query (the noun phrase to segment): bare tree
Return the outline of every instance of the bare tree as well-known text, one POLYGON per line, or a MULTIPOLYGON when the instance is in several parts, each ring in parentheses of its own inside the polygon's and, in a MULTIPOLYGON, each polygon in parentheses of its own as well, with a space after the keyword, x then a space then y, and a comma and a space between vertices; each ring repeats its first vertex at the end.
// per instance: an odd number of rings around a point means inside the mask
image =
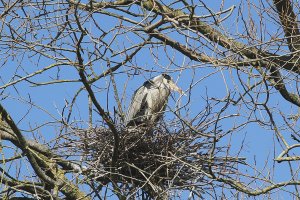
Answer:
POLYGON ((107 199, 111 198, 128 199, 218 199, 247 198, 260 195, 264 198, 299 198, 299 167, 300 153, 299 110, 300 104, 299 89, 299 64, 300 34, 298 23, 300 8, 298 1, 285 0, 201 1, 186 0, 170 1, 145 0, 89 1, 66 0, 56 1, 44 0, 38 1, 9 0, 0 2, 0 36, 1 124, 0 128, 1 148, 1 199, 107 199), (169 73, 185 91, 187 97, 173 95, 163 119, 154 127, 137 127, 128 129, 124 123, 124 117, 133 91, 146 80, 160 73, 169 73))

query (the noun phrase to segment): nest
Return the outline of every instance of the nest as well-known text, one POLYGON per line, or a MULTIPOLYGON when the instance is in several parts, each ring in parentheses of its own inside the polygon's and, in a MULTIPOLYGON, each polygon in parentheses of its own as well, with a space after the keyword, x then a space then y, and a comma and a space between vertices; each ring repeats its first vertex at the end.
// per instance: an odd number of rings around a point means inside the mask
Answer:
POLYGON ((143 127, 127 128, 121 127, 117 128, 119 142, 117 148, 115 142, 114 135, 110 129, 106 127, 99 127, 85 130, 73 129, 69 142, 69 150, 73 151, 74 155, 79 156, 87 168, 84 172, 85 177, 91 181, 95 181, 101 185, 106 185, 112 182, 134 187, 140 188, 148 193, 156 192, 153 196, 163 191, 176 188, 196 190, 201 193, 213 188, 211 181, 212 173, 216 176, 226 176, 236 173, 235 167, 237 163, 241 161, 239 158, 232 158, 227 155, 227 147, 216 147, 215 138, 207 137, 203 135, 213 135, 213 131, 204 133, 204 130, 197 130, 186 128, 168 130, 168 126, 162 124, 151 128, 143 127))
POLYGON ((194 188, 196 184, 203 189, 211 181, 207 179, 207 174, 213 170, 215 174, 227 172, 227 174, 233 171, 233 164, 235 161, 215 155, 223 151, 222 147, 216 148, 212 138, 203 137, 203 134, 194 130, 186 129, 174 130, 170 131, 164 126, 161 125, 154 128, 141 127, 129 128, 119 128, 118 133, 119 142, 117 148, 115 142, 114 135, 111 130, 105 127, 100 127, 87 130, 77 130, 75 134, 80 138, 76 143, 76 153, 79 149, 84 162, 88 165, 88 176, 104 185, 112 181, 124 184, 129 184, 145 188, 152 188, 149 190, 154 190, 153 185, 157 186, 162 189, 190 186, 192 184, 194 188), (212 156, 212 148, 214 150, 212 156))

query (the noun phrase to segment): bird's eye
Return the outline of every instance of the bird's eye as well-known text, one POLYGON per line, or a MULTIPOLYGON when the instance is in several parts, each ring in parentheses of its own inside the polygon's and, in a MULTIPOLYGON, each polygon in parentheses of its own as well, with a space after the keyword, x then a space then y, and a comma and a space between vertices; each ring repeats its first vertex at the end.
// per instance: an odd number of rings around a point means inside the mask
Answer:
POLYGON ((162 74, 163 77, 169 81, 170 79, 171 81, 171 77, 170 76, 166 74, 162 74))

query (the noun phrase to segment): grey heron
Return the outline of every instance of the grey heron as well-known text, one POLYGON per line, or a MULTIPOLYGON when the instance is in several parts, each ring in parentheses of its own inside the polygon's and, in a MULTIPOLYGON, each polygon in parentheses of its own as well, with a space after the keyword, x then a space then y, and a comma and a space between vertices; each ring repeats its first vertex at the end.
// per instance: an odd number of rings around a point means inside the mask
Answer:
POLYGON ((142 124, 147 125, 152 125, 158 121, 161 117, 166 107, 171 90, 179 92, 180 94, 184 94, 182 90, 177 86, 169 75, 165 74, 161 74, 148 81, 144 82, 144 84, 135 91, 133 96, 125 118, 125 122, 127 127, 132 126, 137 126, 142 124))

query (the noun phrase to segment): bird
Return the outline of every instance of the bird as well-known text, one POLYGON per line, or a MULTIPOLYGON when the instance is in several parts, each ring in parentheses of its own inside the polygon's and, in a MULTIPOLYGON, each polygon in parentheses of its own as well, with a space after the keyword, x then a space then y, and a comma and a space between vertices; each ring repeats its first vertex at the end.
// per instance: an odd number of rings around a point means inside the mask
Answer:
POLYGON ((125 117, 125 121, 126 127, 139 126, 141 125, 146 126, 153 125, 159 121, 162 116, 167 104, 171 91, 176 91, 182 95, 184 95, 183 90, 177 86, 169 75, 164 73, 157 76, 150 80, 148 80, 140 87, 135 91, 133 96, 129 107, 125 117))

